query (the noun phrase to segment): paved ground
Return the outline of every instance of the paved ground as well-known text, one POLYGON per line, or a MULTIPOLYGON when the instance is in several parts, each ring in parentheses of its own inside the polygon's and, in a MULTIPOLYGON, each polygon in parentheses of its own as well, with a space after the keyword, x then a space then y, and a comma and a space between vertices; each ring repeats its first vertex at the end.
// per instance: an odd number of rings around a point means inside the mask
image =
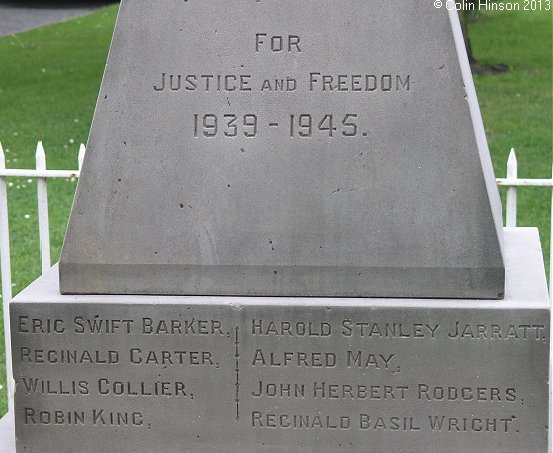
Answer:
POLYGON ((64 0, 60 1, 46 0, 0 0, 0 36, 10 34, 16 33, 38 27, 48 24, 66 20, 73 17, 86 14, 100 7, 114 2, 114 0, 64 0))

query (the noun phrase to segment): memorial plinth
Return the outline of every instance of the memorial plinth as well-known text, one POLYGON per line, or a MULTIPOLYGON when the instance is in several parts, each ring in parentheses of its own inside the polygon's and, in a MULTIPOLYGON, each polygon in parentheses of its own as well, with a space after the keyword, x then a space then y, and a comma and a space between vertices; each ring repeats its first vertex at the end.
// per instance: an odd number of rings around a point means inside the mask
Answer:
POLYGON ((212 453, 313 452, 503 453, 508 452, 543 453, 547 452, 549 335, 549 306, 541 249, 536 229, 505 229, 506 292, 504 301, 383 299, 353 299, 76 295, 59 295, 57 268, 18 295, 10 307, 16 395, 17 452, 57 453, 61 451, 90 452, 208 452, 212 453))

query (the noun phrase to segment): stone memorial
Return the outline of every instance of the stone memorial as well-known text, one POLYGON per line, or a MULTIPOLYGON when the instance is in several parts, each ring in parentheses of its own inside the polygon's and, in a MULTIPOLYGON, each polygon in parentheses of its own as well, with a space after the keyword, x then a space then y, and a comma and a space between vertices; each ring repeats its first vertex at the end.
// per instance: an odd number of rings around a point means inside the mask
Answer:
POLYGON ((540 241, 535 228, 502 229, 501 207, 457 14, 421 1, 236 0, 225 2, 123 0, 60 262, 14 299, 10 309, 15 393, 16 452, 177 452, 250 453, 265 452, 546 453, 548 448, 550 312, 540 241))
POLYGON ((332 0, 276 1, 235 0, 220 6, 197 1, 159 0, 153 9, 150 2, 138 0, 122 4, 88 144, 87 153, 60 261, 61 293, 283 296, 502 298, 504 290, 500 203, 462 38, 445 8, 441 11, 426 1, 353 0, 346 6, 332 0))

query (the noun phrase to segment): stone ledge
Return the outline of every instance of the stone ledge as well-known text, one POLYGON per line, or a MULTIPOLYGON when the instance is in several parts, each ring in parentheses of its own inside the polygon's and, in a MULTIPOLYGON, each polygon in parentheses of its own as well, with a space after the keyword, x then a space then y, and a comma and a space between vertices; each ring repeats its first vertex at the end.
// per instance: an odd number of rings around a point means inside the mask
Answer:
POLYGON ((483 308, 547 308, 549 304, 545 272, 538 228, 504 228, 506 280, 505 296, 504 300, 482 299, 433 299, 381 298, 332 298, 310 297, 270 297, 184 296, 130 295, 61 295, 59 291, 58 265, 53 266, 51 270, 30 285, 14 298, 14 303, 64 303, 93 304, 114 303, 115 298, 117 303, 146 304, 157 304, 216 305, 221 304, 264 305, 341 306, 349 306, 396 307, 400 306, 413 307, 429 304, 434 307, 483 308))

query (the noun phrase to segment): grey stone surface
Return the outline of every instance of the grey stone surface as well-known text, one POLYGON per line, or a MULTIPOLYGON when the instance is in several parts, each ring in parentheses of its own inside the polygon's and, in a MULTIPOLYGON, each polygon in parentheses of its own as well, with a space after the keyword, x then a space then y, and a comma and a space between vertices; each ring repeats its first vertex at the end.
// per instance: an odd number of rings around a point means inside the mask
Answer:
POLYGON ((13 413, 9 413, 0 419, 0 453, 16 453, 15 444, 15 430, 14 417, 13 413))
POLYGON ((528 453, 547 452, 549 333, 549 303, 537 229, 505 230, 507 282, 505 300, 424 300, 364 299, 276 298, 162 296, 59 295, 56 268, 18 295, 11 306, 12 338, 16 387, 16 427, 18 452, 103 451, 174 453, 340 452, 357 453, 528 453))
POLYGON ((504 269, 501 248, 501 210, 484 131, 456 12, 438 9, 428 0, 351 0, 346 5, 332 0, 211 2, 160 0, 153 9, 147 0, 123 1, 90 135, 87 153, 61 257, 60 284, 62 293, 283 296, 501 298, 504 291, 504 269))

